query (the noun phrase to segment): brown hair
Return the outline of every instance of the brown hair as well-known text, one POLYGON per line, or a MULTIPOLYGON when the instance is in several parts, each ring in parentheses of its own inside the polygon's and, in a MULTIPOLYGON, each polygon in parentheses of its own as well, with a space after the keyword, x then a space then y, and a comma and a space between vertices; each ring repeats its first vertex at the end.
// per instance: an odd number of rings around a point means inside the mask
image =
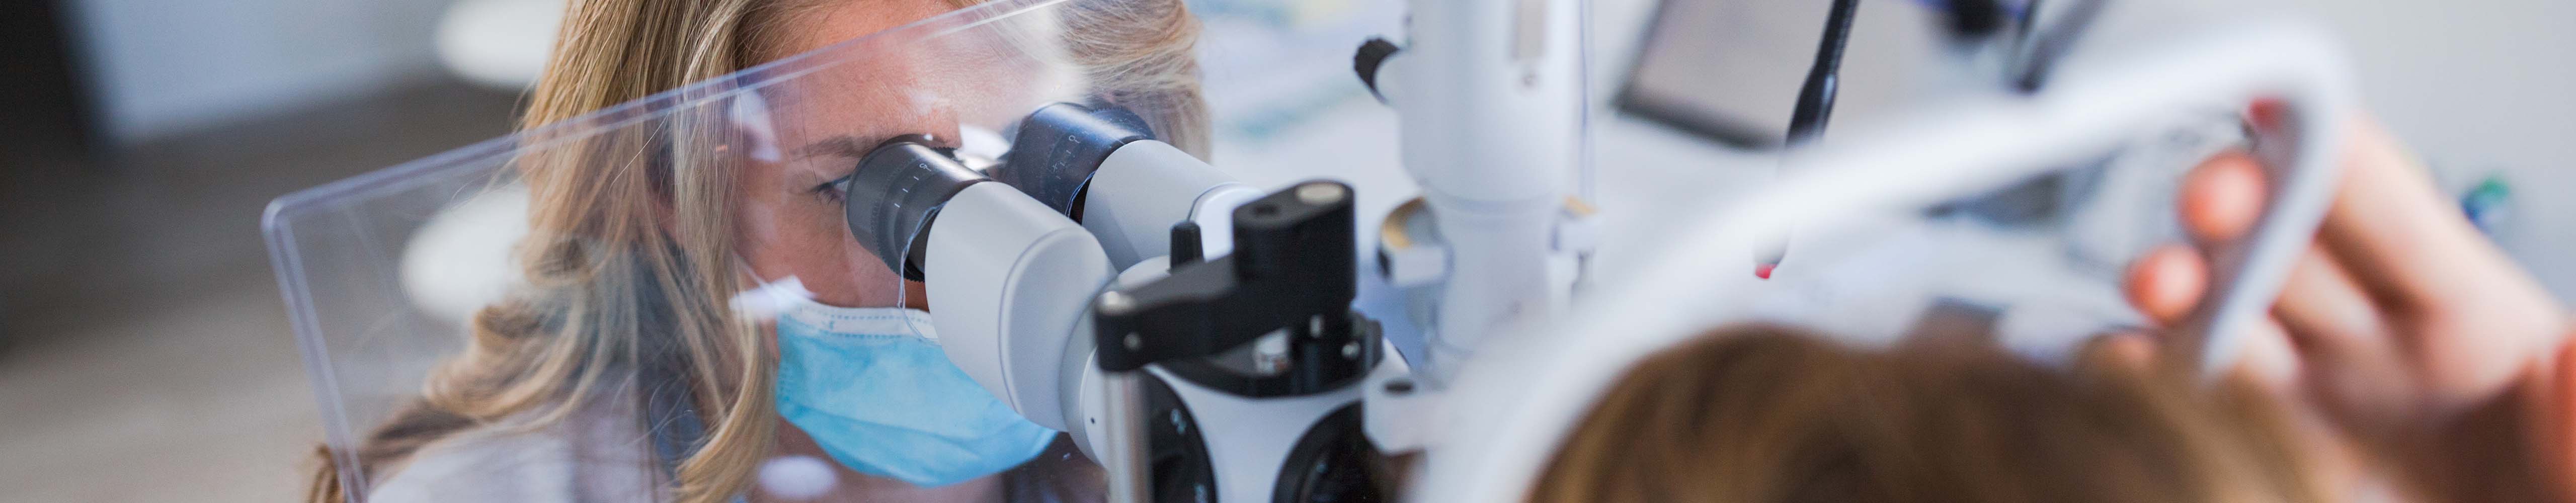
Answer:
POLYGON ((1568 438, 1530 496, 1533 502, 1619 503, 1624 502, 2323 502, 2323 491, 2286 427, 2282 409, 2249 384, 2209 390, 2138 369, 2074 373, 2038 366, 1988 346, 1982 349, 1904 347, 1886 351, 1859 350, 1790 329, 1759 326, 1721 331, 1650 356, 1618 380, 1568 438))
MULTIPOLYGON (((730 170, 712 168, 703 128, 628 128, 592 137, 522 139, 556 144, 513 161, 530 197, 530 234, 518 245, 526 287, 475 314, 465 351, 438 364, 417 401, 377 427, 350 453, 323 448, 307 499, 316 503, 346 501, 351 487, 381 481, 429 445, 478 427, 533 428, 558 423, 587 397, 634 392, 638 367, 651 367, 686 387, 694 402, 685 405, 707 429, 670 476, 668 497, 695 502, 722 501, 742 491, 751 472, 774 444, 777 419, 771 388, 776 360, 753 323, 730 312, 725 301, 742 287, 731 232, 730 170), (358 474, 342 474, 334 456, 357 464, 358 474)), ((549 64, 532 91, 520 127, 529 131, 784 56, 775 50, 779 27, 817 0, 575 0, 569 3, 549 64)), ((1136 111, 1171 144, 1204 157, 1207 122, 1192 52, 1199 26, 1181 0, 1113 2, 1079 0, 1053 6, 1064 41, 1069 56, 1103 98, 1136 111)), ((953 7, 972 6, 984 0, 944 0, 953 7)))

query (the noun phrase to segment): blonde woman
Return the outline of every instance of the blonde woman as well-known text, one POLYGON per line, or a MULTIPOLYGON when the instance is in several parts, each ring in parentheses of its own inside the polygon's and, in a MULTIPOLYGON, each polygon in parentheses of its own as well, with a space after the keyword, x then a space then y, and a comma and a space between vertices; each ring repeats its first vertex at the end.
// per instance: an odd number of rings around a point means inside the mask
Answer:
MULTIPOLYGON (((521 121, 530 153, 514 164, 530 195, 530 233, 518 246, 525 287, 475 315, 465 352, 439 363, 418 399, 371 432, 353 452, 324 453, 311 501, 387 501, 1082 501, 1099 499, 1100 473, 1056 435, 1017 417, 936 355, 935 339, 918 333, 919 295, 903 296, 904 281, 853 240, 841 215, 839 181, 874 139, 913 133, 956 147, 964 120, 1010 110, 972 110, 982 92, 1009 94, 1031 76, 1001 58, 892 56, 854 60, 762 94, 745 92, 714 114, 731 127, 693 130, 686 116, 581 139, 539 127, 979 3, 975 0, 572 0, 549 65, 521 121), (743 309, 736 299, 790 278, 801 291, 770 309, 743 309)), ((1004 41, 1047 52, 1082 97, 1135 110, 1162 139, 1203 156, 1205 120, 1191 52, 1199 28, 1180 0, 1070 1, 1048 4, 1035 40, 1004 41)), ((1008 55, 1011 47, 968 47, 945 55, 1008 55)))

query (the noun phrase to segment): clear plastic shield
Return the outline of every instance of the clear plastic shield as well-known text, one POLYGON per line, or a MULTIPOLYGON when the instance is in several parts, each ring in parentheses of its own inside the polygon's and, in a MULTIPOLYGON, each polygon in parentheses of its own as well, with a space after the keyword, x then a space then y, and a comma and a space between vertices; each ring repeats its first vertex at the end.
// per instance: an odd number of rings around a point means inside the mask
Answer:
MULTIPOLYGON (((351 501, 632 501, 748 497, 757 500, 990 501, 1090 501, 1101 497, 1103 472, 1056 432, 1024 420, 942 356, 916 272, 922 206, 857 207, 846 202, 854 189, 882 195, 919 180, 869 180, 858 167, 874 153, 899 147, 983 176, 1011 148, 1016 123, 1050 103, 1110 105, 1133 112, 1162 140, 1203 156, 1216 135, 1255 137, 1230 149, 1319 154, 1339 145, 1294 146, 1238 133, 1281 126, 1210 119, 1204 95, 1231 109, 1260 110, 1257 91, 1201 88, 1188 42, 1199 31, 1178 0, 997 0, 813 50, 561 122, 281 198, 269 207, 264 229, 323 410, 336 487, 351 501), (1179 48, 1129 45, 1118 34, 1170 34, 1179 48)), ((1348 72, 1347 54, 1363 40, 1358 30, 1345 40, 1296 46, 1304 73, 1341 72, 1327 102, 1364 103, 1368 93, 1348 72)), ((1239 72, 1208 81, 1258 83, 1239 72)), ((1391 152, 1362 162, 1393 166, 1391 152)))

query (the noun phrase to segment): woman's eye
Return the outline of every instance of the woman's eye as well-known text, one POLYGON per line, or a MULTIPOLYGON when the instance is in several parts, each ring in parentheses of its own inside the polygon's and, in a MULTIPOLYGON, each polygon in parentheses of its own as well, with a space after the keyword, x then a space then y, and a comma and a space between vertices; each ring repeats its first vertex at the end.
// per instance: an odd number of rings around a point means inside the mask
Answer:
POLYGON ((838 204, 846 197, 846 188, 853 177, 845 176, 816 186, 810 189, 812 193, 827 203, 838 204))

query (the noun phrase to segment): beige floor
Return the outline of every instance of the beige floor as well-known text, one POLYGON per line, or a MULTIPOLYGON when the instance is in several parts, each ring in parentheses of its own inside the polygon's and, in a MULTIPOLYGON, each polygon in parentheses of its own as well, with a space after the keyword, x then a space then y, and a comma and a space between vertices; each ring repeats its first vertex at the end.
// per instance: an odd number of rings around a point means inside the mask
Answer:
POLYGON ((284 193, 502 134, 515 96, 432 85, 138 145, 37 181, 0 178, 0 256, 0 366, 0 501, 59 502, 195 501, 290 502, 302 498, 321 434, 316 406, 259 236, 257 220, 266 201, 284 193))

